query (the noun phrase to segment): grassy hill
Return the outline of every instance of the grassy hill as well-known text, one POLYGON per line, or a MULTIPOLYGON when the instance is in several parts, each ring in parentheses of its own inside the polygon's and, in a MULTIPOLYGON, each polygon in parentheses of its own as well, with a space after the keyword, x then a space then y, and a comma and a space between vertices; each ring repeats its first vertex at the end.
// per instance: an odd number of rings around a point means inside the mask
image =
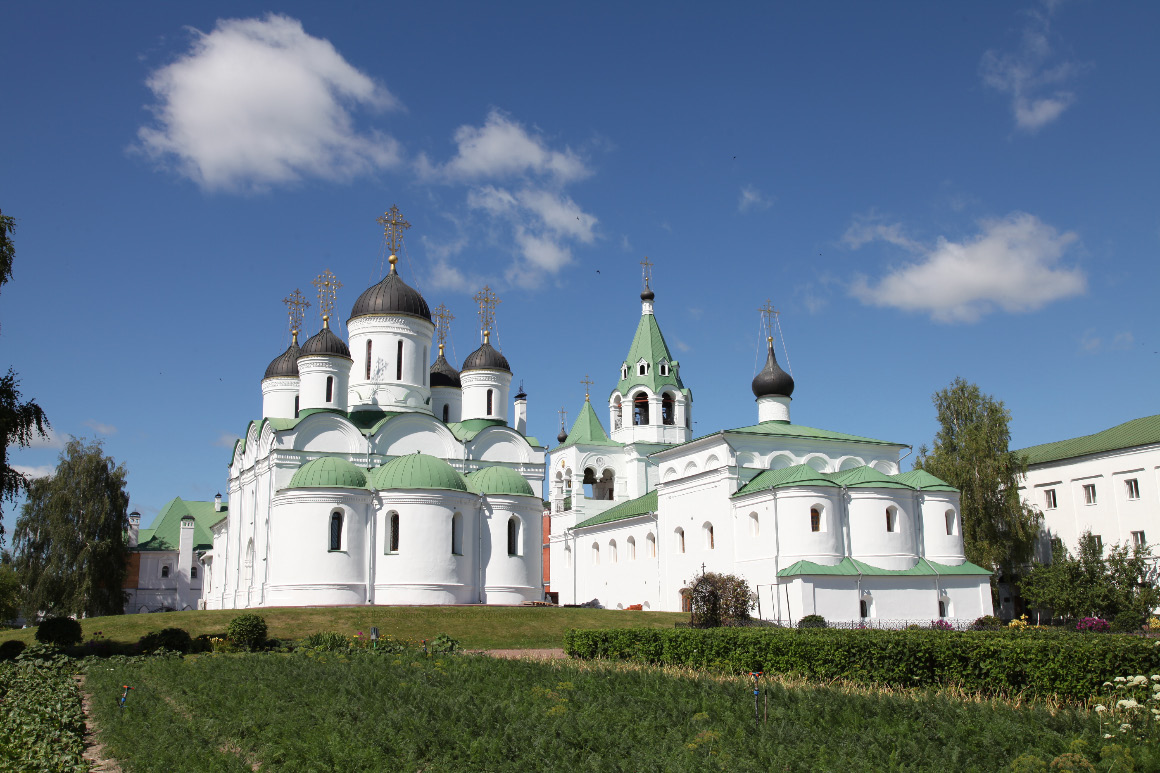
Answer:
MULTIPOLYGON (((420 607, 361 606, 357 607, 282 607, 251 610, 265 618, 271 638, 298 639, 316 632, 333 631, 350 634, 360 631, 369 634, 371 626, 377 626, 381 633, 403 638, 430 639, 442 632, 461 641, 464 647, 474 649, 562 647, 564 634, 569 628, 672 627, 675 622, 688 619, 684 613, 629 611, 550 607, 496 607, 474 606, 420 607)), ((169 627, 181 627, 193 635, 223 633, 230 620, 247 610, 214 610, 109 616, 81 620, 86 640, 100 632, 103 639, 128 643, 135 642, 146 633, 169 627)), ((0 643, 11 638, 33 643, 35 630, 29 629, 0 631, 0 643)))

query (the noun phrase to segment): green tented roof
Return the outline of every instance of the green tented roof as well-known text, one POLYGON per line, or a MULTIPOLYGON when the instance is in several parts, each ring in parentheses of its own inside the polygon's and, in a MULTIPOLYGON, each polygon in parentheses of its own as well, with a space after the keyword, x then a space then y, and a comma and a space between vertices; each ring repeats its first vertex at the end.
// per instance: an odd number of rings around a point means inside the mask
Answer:
POLYGON ((628 377, 619 381, 616 389, 623 395, 627 395, 633 387, 643 385, 659 395, 664 386, 673 386, 680 390, 684 388, 679 376, 679 364, 674 361, 668 349, 654 314, 642 314, 625 362, 628 367, 628 377), (642 359, 649 364, 649 375, 639 376, 635 365, 642 359), (669 361, 670 367, 667 376, 660 376, 659 363, 663 360, 669 361))
POLYGON ((838 487, 837 483, 827 474, 818 472, 808 465, 802 464, 780 469, 763 471, 736 492, 735 497, 755 492, 784 487, 838 487))
POLYGON ((914 487, 898 480, 896 477, 887 475, 869 466, 862 466, 831 474, 831 478, 837 483, 848 488, 901 488, 913 490, 914 487))
POLYGON ((846 556, 837 565, 826 565, 804 560, 799 561, 779 571, 777 576, 784 577, 805 575, 812 576, 906 576, 991 575, 989 571, 970 562, 965 562, 960 565, 947 565, 920 558, 916 566, 903 570, 895 570, 883 569, 846 556))
POLYGON ((193 550, 198 551, 212 549, 212 535, 209 529, 228 515, 228 505, 223 503, 221 512, 214 509, 214 502, 186 501, 177 496, 164 506, 149 529, 139 529, 137 551, 171 551, 179 549, 181 519, 188 515, 194 518, 193 550))
POLYGON ((917 469, 907 472, 892 476, 896 480, 905 484, 912 488, 923 491, 934 491, 957 492, 958 489, 924 470, 917 469))
POLYGON ((503 467, 493 466, 477 470, 467 475, 466 480, 469 491, 477 494, 534 496, 534 492, 525 478, 513 469, 503 467))
POLYGON ((317 488, 321 487, 350 488, 365 488, 367 484, 367 474, 365 470, 344 459, 333 457, 323 457, 304 464, 297 470, 291 479, 288 488, 317 488))
POLYGON ((656 512, 658 507, 658 492, 654 490, 642 496, 619 504, 602 513, 577 524, 574 528, 582 528, 611 522, 645 514, 656 512))
POLYGON ((610 439, 603 428, 589 400, 586 399, 582 408, 577 417, 565 442, 556 447, 555 451, 575 445, 590 445, 614 447, 620 447, 624 445, 610 439))
POLYGON ((469 487, 463 476, 445 461, 436 457, 420 453, 415 453, 396 458, 371 471, 371 485, 377 490, 402 489, 434 489, 453 490, 467 492, 469 487))
POLYGON ((1026 455, 1030 464, 1038 464, 1103 452, 1160 443, 1160 414, 1133 420, 1094 434, 1025 448, 1014 453, 1026 455))

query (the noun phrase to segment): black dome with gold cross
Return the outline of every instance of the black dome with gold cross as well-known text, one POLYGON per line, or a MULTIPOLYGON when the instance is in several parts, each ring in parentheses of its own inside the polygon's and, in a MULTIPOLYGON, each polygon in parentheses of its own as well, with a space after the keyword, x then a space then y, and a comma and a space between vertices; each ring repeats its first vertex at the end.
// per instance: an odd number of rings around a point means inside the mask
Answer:
POLYGON ((403 220, 397 207, 393 206, 390 210, 377 220, 384 228, 390 254, 390 273, 381 281, 363 292, 352 307, 350 319, 368 315, 402 314, 419 317, 431 322, 431 314, 428 304, 419 292, 405 283, 397 273, 397 252, 402 243, 402 232, 411 225, 403 220))

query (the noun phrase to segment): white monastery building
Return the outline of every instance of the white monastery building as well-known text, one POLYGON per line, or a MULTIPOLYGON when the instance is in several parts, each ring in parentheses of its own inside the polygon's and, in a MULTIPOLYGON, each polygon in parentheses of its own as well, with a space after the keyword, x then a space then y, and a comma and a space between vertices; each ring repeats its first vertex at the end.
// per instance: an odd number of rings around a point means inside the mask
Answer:
POLYGON ((140 513, 130 512, 127 542, 130 553, 123 589, 126 593, 125 613, 193 610, 201 607, 205 567, 202 558, 212 547, 211 528, 227 517, 228 508, 219 494, 212 502, 173 499, 163 507, 150 528, 140 529, 140 513))
MULTIPOLYGON (((291 346, 270 363, 261 382, 263 418, 252 422, 229 462, 229 514, 212 527, 212 548, 204 553, 204 598, 209 609, 272 606, 389 604, 513 604, 541 600, 541 528, 545 449, 526 433, 526 394, 509 395, 512 375, 507 359, 490 344, 486 323, 481 346, 456 370, 444 358, 442 342, 433 365, 430 359, 437 328, 426 300, 397 274, 395 255, 406 223, 394 208, 383 217, 391 252, 389 276, 362 293, 351 310, 344 341, 328 327, 335 283, 329 272, 321 278, 322 329, 299 346, 296 331, 291 346)), ((437 313, 436 323, 450 319, 437 313)))
POLYGON ((702 571, 741 575, 757 593, 759 616, 790 623, 812 613, 833 621, 883 623, 953 618, 969 621, 993 611, 988 571, 965 560, 957 490, 924 471, 899 472, 899 455, 904 445, 795 424, 790 420, 794 379, 778 366, 770 336, 765 367, 752 381, 757 416, 752 425, 691 438, 693 395, 666 344, 654 312, 655 295, 646 281, 641 318, 607 403, 608 435, 588 397, 569 432, 561 431, 550 462, 550 591, 562 604, 596 601, 604 607, 684 610, 685 590, 702 571))

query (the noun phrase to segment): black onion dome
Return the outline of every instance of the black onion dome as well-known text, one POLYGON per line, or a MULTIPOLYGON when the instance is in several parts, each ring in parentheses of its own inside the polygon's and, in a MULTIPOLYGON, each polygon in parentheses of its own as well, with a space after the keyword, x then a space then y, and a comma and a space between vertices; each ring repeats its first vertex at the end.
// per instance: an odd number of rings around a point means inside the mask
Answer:
POLYGON ((461 388, 461 382, 459 374, 450 364, 441 353, 430 369, 430 387, 435 388, 440 387, 461 388))
POLYGON ((756 397, 760 398, 766 396, 779 396, 790 397, 794 389, 794 379, 780 367, 777 362, 771 342, 769 345, 767 361, 764 367, 752 381, 752 390, 756 397))
POLYGON ((485 369, 506 371, 510 373, 510 365, 504 356, 486 341, 481 347, 467 357, 464 362, 461 371, 485 369))
POLYGON ((651 289, 646 286, 646 289, 642 292, 640 296, 643 301, 653 301, 655 298, 655 294, 651 289))
POLYGON ((271 361, 266 370, 263 379, 274 378, 296 378, 300 376, 297 365, 297 359, 300 355, 301 351, 295 335, 294 340, 285 352, 271 361))
POLYGON ((364 315, 405 314, 419 317, 431 321, 431 314, 427 303, 420 293, 406 284, 400 277, 392 264, 390 273, 380 282, 364 291, 355 302, 350 315, 351 319, 364 315))
POLYGON ((567 431, 562 427, 557 436, 558 443, 562 443, 566 442, 568 435, 567 431))
POLYGON ((346 343, 333 333, 328 327, 324 326, 319 332, 307 340, 302 346, 298 358, 310 356, 340 356, 351 360, 350 352, 346 343))

